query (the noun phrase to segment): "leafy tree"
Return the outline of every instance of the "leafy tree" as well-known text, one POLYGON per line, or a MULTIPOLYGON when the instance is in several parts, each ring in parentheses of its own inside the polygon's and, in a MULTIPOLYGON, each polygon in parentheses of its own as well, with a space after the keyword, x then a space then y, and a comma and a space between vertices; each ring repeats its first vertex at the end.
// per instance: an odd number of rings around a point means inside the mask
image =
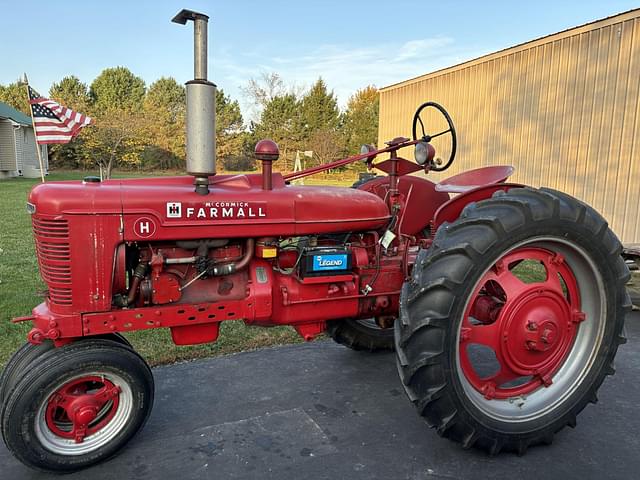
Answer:
POLYGON ((313 132, 309 140, 308 144, 310 148, 314 153, 314 157, 318 160, 319 164, 325 164, 339 159, 344 156, 345 150, 341 135, 336 130, 323 129, 313 132))
POLYGON ((347 109, 342 118, 342 129, 347 150, 350 154, 354 154, 358 152, 362 144, 374 144, 377 142, 378 126, 379 102, 379 94, 377 89, 373 86, 368 86, 359 90, 348 99, 347 109))
POLYGON ((173 77, 161 77, 149 86, 144 101, 144 105, 146 109, 155 110, 164 110, 167 114, 169 120, 174 121, 180 116, 184 114, 186 106, 186 92, 184 86, 180 85, 173 77))
POLYGON ((218 89, 216 93, 216 151, 218 158, 223 158, 233 155, 240 155, 243 143, 242 133, 243 127, 243 120, 238 102, 237 100, 232 101, 229 96, 225 95, 223 89, 218 89))
POLYGON ((64 77, 59 83, 53 83, 49 90, 49 97, 63 105, 81 113, 87 114, 91 106, 91 100, 87 85, 72 75, 64 77))
POLYGON ((252 171, 256 169, 256 162, 253 157, 248 155, 243 154, 241 155, 233 155, 226 157, 221 161, 223 165, 225 170, 230 171, 252 171))
POLYGON ((22 112, 30 116, 30 107, 28 102, 26 86, 18 82, 15 82, 5 86, 0 85, 0 102, 5 103, 22 112))
MULTIPOLYGON (((86 84, 82 82, 74 75, 64 77, 60 82, 53 83, 49 90, 49 97, 59 103, 76 111, 86 114, 91 110, 91 99, 89 95, 88 88, 86 84)), ((81 135, 68 144, 54 144, 49 147, 49 155, 51 164, 59 167, 76 168, 83 166, 82 152, 84 151, 83 143, 84 139, 84 134, 81 135)))
POLYGON ((106 68, 92 83, 90 89, 93 111, 96 122, 95 126, 87 130, 84 140, 86 158, 92 158, 98 163, 104 178, 110 178, 112 169, 119 165, 140 165, 141 154, 149 143, 149 118, 143 114, 145 91, 145 82, 125 67, 106 68))
POLYGON ((132 112, 140 112, 143 106, 143 101, 145 93, 145 83, 141 78, 134 75, 130 70, 125 67, 115 67, 103 70, 97 78, 92 82, 90 89, 90 93, 95 111, 101 113, 116 110, 124 110, 132 112))
POLYGON ((140 156, 145 147, 149 142, 141 132, 141 126, 144 114, 122 110, 116 113, 112 111, 102 115, 94 127, 85 130, 83 145, 86 157, 98 163, 103 178, 110 179, 114 167, 120 165, 137 165, 140 160, 140 156))
POLYGON ((326 84, 321 77, 316 82, 303 97, 300 105, 305 138, 309 139, 314 133, 322 130, 333 131, 337 129, 339 122, 339 111, 336 98, 333 92, 328 93, 326 84))
POLYGON ((145 160, 154 167, 165 168, 176 167, 185 154, 185 125, 186 95, 185 88, 173 78, 163 77, 150 85, 145 97, 143 107, 145 120, 143 124, 152 147, 145 151, 145 160))
POLYGON ((300 103, 294 94, 286 94, 284 95, 275 97, 267 103, 261 113, 259 122, 251 124, 254 141, 265 138, 269 138, 275 141, 279 146, 284 160, 283 169, 286 170, 286 160, 289 152, 298 148, 302 148, 302 141, 303 131, 300 113, 300 103))

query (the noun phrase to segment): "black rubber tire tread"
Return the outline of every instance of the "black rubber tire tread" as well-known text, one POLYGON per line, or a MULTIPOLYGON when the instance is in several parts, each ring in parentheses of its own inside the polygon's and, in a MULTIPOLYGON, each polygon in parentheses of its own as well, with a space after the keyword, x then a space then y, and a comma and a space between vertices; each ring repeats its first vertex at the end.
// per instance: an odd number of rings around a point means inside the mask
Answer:
POLYGON ((440 227, 430 248, 419 253, 410 282, 405 283, 401 292, 400 318, 395 323, 396 358, 399 373, 407 394, 426 421, 439 435, 460 443, 466 448, 474 446, 494 454, 504 450, 523 454, 530 445, 552 442, 554 434, 567 425, 575 427, 577 416, 589 402, 597 401, 596 393, 606 376, 614 373, 613 362, 619 345, 625 342, 623 335, 624 316, 632 306, 624 285, 629 278, 629 271, 621 257, 621 244, 602 217, 591 207, 563 193, 548 189, 521 188, 496 192, 492 198, 467 205, 458 220, 440 227), (456 356, 457 332, 465 304, 482 274, 511 246, 528 238, 541 235, 562 238, 578 244, 591 258, 602 275, 607 313, 603 339, 592 366, 579 387, 561 405, 542 417, 511 426, 487 416, 467 398, 457 377, 456 356))
POLYGON ((15 385, 19 379, 24 373, 31 362, 54 347, 53 342, 49 340, 45 340, 40 344, 32 344, 28 342, 24 343, 10 358, 0 376, 0 411, 8 393, 15 385))
POLYGON ((147 420, 153 405, 154 387, 152 372, 143 358, 125 344, 112 339, 87 339, 49 350, 38 358, 38 368, 30 369, 9 393, 2 409, 1 433, 6 446, 18 460, 30 467, 42 471, 60 473, 75 471, 89 466, 113 456, 143 427, 147 420), (107 444, 90 453, 74 456, 67 456, 56 454, 44 448, 35 434, 34 427, 37 411, 49 389, 66 378, 94 370, 109 371, 116 373, 128 382, 133 394, 133 404, 132 413, 125 428, 107 444))
MULTIPOLYGON (((18 381, 26 372, 33 361, 54 347, 53 341, 46 340, 39 344, 33 344, 26 342, 11 356, 0 376, 0 410, 9 391, 15 386, 18 381)), ((118 342, 130 348, 133 348, 126 338, 118 333, 87 337, 77 341, 82 341, 88 338, 99 338, 111 340, 118 342)))
POLYGON ((344 319, 327 322, 327 333, 333 340, 354 350, 371 352, 384 351, 394 351, 394 332, 393 328, 381 329, 370 327, 351 319, 344 319))

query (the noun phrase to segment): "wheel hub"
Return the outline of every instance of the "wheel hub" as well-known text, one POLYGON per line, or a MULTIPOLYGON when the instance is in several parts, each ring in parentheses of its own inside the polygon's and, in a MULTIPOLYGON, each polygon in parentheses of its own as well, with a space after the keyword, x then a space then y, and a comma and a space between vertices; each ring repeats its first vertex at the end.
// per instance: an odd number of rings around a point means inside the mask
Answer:
POLYGON ((504 361, 511 370, 524 376, 542 373, 555 368, 559 360, 563 357, 573 340, 575 332, 571 320, 571 311, 565 298, 554 291, 536 289, 531 292, 525 293, 513 302, 508 303, 501 313, 503 340, 501 347, 504 361))
POLYGON ((72 439, 77 443, 83 442, 84 438, 97 432, 103 428, 112 420, 118 407, 119 401, 120 388, 104 377, 88 376, 76 379, 64 385, 51 395, 48 401, 45 414, 46 423, 50 430, 60 437, 72 439))
POLYGON ((553 382, 553 376, 561 367, 570 352, 578 332, 578 324, 585 319, 585 314, 579 310, 580 298, 577 281, 562 256, 552 251, 537 247, 523 247, 514 250, 500 258, 479 281, 470 301, 461 326, 459 338, 460 365, 468 382, 487 399, 512 397, 528 393, 542 386, 549 387, 553 382), (496 365, 492 374, 482 375, 467 347, 473 344, 487 347, 493 352, 496 365), (525 272, 533 267, 538 269, 538 278, 520 278, 514 273, 519 268, 525 272), (521 264, 533 266, 523 269, 521 264))

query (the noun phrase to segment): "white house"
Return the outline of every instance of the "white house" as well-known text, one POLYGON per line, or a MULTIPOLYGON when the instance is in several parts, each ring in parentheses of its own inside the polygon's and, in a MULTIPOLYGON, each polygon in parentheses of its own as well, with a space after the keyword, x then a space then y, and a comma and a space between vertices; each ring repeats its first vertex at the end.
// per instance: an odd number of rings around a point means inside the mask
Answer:
MULTIPOLYGON (((30 117, 6 104, 0 101, 0 179, 18 176, 22 176, 30 178, 40 178, 40 168, 37 153, 34 133, 30 117)), ((46 175, 48 172, 48 153, 46 145, 40 146, 46 175)))

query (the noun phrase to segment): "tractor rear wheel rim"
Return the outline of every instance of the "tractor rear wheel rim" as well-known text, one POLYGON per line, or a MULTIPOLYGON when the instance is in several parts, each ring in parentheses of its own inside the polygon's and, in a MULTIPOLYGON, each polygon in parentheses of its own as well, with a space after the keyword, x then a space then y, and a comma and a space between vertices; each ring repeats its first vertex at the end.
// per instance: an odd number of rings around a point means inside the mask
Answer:
POLYGON ((458 377, 467 396, 482 412, 502 421, 518 422, 539 417, 554 409, 579 386, 592 365, 602 340, 605 320, 604 285, 598 269, 582 248, 564 239, 545 237, 538 237, 520 243, 510 248, 481 276, 465 306, 457 337, 456 358, 458 377), (530 283, 525 283, 512 272, 513 267, 526 260, 542 265, 545 273, 545 279, 532 279, 530 283), (488 375, 479 371, 474 363, 472 345, 492 350, 495 357, 493 369, 488 375))
POLYGON ((36 418, 35 431, 44 448, 54 453, 62 455, 84 455, 104 446, 112 440, 125 428, 132 413, 133 397, 131 389, 125 380, 118 375, 110 373, 93 372, 76 376, 57 385, 48 392, 38 411, 36 418))

